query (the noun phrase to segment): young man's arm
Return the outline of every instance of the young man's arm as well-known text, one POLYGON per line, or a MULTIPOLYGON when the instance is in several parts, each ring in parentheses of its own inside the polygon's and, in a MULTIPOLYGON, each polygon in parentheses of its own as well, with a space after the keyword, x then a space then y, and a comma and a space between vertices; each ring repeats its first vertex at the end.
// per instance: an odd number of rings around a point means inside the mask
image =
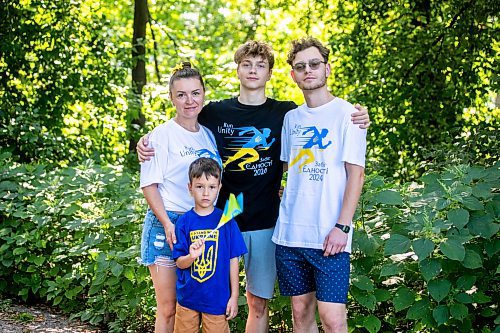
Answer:
MULTIPOLYGON (((336 223, 347 225, 351 223, 353 217, 360 197, 364 180, 364 167, 357 165, 345 162, 345 167, 347 174, 347 180, 346 187, 343 198, 343 203, 338 221, 333 221, 336 223)), ((344 251, 347 241, 348 235, 338 228, 334 226, 325 239, 323 244, 324 256, 333 255, 344 251)))
POLYGON ((142 188, 143 193, 149 206, 155 215, 164 227, 166 235, 167 241, 171 249, 173 249, 173 244, 176 244, 175 226, 170 220, 165 210, 164 204, 162 199, 158 190, 158 184, 152 184, 142 188))
POLYGON ((201 239, 191 244, 189 248, 189 254, 182 256, 178 257, 176 260, 176 264, 178 268, 183 269, 189 268, 198 257, 203 253, 204 249, 204 241, 205 240, 201 239))
POLYGON ((226 311, 226 319, 229 320, 235 318, 238 312, 239 283, 239 258, 235 257, 230 259, 230 289, 231 294, 227 304, 226 311))
POLYGON ((148 147, 149 141, 149 136, 150 132, 141 137, 138 142, 136 146, 136 150, 138 155, 138 159, 141 163, 149 160, 154 156, 155 152, 154 148, 152 148, 148 147))

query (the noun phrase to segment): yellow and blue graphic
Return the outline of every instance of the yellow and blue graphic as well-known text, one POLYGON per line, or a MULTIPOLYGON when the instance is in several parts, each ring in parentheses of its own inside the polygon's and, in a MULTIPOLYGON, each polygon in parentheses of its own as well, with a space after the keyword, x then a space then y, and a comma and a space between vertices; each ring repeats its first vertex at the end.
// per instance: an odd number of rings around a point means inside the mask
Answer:
POLYGON ((268 128, 258 129, 252 126, 244 127, 234 128, 239 131, 238 133, 238 137, 232 139, 232 147, 228 147, 229 150, 236 151, 234 155, 228 157, 223 165, 225 169, 230 164, 236 161, 241 160, 238 164, 239 171, 243 171, 249 169, 254 170, 255 176, 267 173, 267 167, 273 162, 268 158, 261 159, 259 151, 269 149, 275 141, 274 137, 268 142, 272 131, 268 128), (255 162, 259 162, 257 167, 252 167, 249 165, 255 162))
POLYGON ((314 151, 320 153, 331 145, 332 141, 326 139, 329 132, 327 128, 319 129, 314 126, 300 127, 294 131, 299 133, 297 136, 297 141, 300 148, 296 149, 297 154, 292 158, 288 168, 291 168, 302 160, 302 162, 298 165, 299 173, 305 172, 310 173, 314 170, 313 174, 318 174, 317 176, 311 177, 311 180, 322 180, 322 175, 328 172, 328 169, 325 162, 317 162, 317 156, 315 156, 314 151), (312 168, 307 167, 305 166, 314 163, 312 168))
POLYGON ((214 275, 216 268, 218 248, 219 230, 195 230, 190 232, 190 239, 191 243, 195 242, 200 239, 205 239, 205 247, 204 251, 194 262, 191 266, 191 277, 201 283, 210 279, 214 275))

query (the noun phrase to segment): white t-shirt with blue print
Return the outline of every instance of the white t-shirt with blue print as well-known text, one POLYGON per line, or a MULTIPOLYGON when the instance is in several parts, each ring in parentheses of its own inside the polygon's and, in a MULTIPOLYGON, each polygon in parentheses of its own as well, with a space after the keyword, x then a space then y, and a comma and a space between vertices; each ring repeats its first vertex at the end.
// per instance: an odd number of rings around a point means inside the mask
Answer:
MULTIPOLYGON (((279 215, 273 236, 273 241, 277 244, 285 246, 322 249, 325 238, 338 220, 341 211, 347 178, 345 162, 365 167, 366 141, 366 131, 351 123, 351 113, 356 112, 355 108, 348 102, 338 97, 326 104, 315 108, 310 108, 304 104, 286 114, 282 130, 281 160, 288 163, 288 174, 287 185, 280 206, 279 215)), ((352 231, 351 227, 345 251, 351 253, 352 231)))
POLYGON ((149 147, 155 148, 155 155, 150 161, 146 161, 141 164, 140 185, 141 188, 153 184, 158 184, 158 189, 164 204, 166 211, 185 212, 194 207, 194 202, 188 191, 188 184, 189 180, 188 173, 189 165, 195 160, 200 157, 209 157, 214 159, 220 164, 222 163, 218 154, 213 135, 206 127, 200 125, 199 132, 190 132, 171 119, 165 123, 156 127, 149 137, 149 147))

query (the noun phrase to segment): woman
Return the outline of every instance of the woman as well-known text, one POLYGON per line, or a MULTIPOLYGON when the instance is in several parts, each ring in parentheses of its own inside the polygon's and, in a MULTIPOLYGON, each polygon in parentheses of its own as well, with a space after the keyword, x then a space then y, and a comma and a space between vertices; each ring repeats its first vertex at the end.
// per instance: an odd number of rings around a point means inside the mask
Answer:
POLYGON ((155 156, 141 165, 140 185, 149 206, 144 222, 141 246, 141 263, 148 267, 154 284, 157 306, 155 326, 155 332, 172 332, 174 325, 176 298, 176 276, 175 263, 172 259, 172 251, 173 245, 176 241, 175 234, 175 223, 180 215, 192 208, 194 202, 187 191, 189 165, 197 158, 203 156, 208 156, 220 161, 212 133, 206 128, 198 123, 198 115, 203 107, 205 91, 203 80, 199 71, 191 67, 190 62, 182 63, 182 68, 174 71, 169 84, 171 100, 176 109, 176 116, 153 130, 150 137, 149 146, 155 149, 155 156))

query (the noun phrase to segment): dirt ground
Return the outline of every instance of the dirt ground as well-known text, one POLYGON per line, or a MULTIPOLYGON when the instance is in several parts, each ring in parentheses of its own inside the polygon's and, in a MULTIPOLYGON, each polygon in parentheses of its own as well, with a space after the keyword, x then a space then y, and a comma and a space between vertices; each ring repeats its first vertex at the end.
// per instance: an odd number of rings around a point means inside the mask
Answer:
POLYGON ((0 299, 0 332, 5 333, 32 333, 30 332, 55 333, 69 332, 76 333, 100 333, 105 331, 91 327, 76 320, 70 320, 68 316, 54 310, 43 305, 29 306, 21 304, 17 304, 9 299, 0 299))

